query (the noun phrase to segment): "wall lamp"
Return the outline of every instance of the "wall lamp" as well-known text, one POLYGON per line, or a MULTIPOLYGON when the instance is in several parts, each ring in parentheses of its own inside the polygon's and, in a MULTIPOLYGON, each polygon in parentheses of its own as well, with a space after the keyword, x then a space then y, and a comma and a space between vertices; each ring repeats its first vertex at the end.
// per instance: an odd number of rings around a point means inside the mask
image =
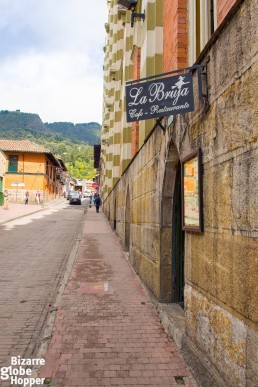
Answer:
POLYGON ((127 10, 131 10, 131 27, 135 26, 134 25, 134 19, 137 18, 141 18, 144 22, 145 18, 145 10, 144 13, 136 13, 135 10, 137 3, 138 0, 118 0, 118 5, 122 8, 127 10))
POLYGON ((137 3, 138 0, 118 0, 118 5, 122 8, 126 9, 127 10, 131 10, 131 9, 136 7, 137 3))

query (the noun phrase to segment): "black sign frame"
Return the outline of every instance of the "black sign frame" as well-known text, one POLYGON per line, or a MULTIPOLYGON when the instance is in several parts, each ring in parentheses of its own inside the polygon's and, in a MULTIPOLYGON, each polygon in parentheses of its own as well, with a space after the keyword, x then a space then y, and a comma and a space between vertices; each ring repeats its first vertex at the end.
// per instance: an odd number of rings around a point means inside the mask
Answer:
POLYGON ((170 115, 183 114, 194 110, 194 104, 193 81, 192 75, 194 71, 197 71, 197 75, 199 95, 199 100, 201 100, 203 96, 202 92, 201 69, 199 64, 194 66, 152 76, 126 82, 126 106, 127 122, 132 122, 166 116, 170 115), (173 74, 178 74, 174 76, 168 76, 173 74))

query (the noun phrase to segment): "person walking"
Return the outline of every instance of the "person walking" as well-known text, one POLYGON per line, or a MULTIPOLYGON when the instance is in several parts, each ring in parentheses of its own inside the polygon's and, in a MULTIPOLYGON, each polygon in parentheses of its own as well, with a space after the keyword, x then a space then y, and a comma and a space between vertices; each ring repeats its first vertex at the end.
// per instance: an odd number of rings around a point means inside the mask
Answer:
POLYGON ((38 191, 37 191, 36 196, 35 200, 36 198, 36 203, 39 204, 40 204, 40 192, 38 191))
POLYGON ((30 192, 26 191, 25 196, 25 205, 28 204, 29 198, 29 193, 30 192))
POLYGON ((7 189, 6 191, 5 189, 4 194, 4 208, 3 206, 4 210, 8 210, 9 208, 9 198, 10 194, 7 189))
POLYGON ((97 195, 94 202, 96 208, 96 212, 99 213, 99 208, 102 204, 102 201, 99 195, 97 195))
POLYGON ((89 198, 90 199, 89 208, 91 208, 92 204, 92 202, 93 196, 91 192, 89 198))

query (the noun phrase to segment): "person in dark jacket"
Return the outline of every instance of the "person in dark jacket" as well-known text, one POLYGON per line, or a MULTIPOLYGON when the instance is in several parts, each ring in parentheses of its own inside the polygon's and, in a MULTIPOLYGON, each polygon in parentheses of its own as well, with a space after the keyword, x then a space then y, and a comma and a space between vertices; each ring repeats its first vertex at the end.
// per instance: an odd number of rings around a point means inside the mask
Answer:
POLYGON ((99 208, 102 204, 102 203, 101 199, 99 195, 97 195, 94 201, 95 207, 96 207, 96 211, 97 213, 99 212, 99 208))
POLYGON ((30 192, 26 191, 25 196, 25 204, 28 204, 29 198, 29 193, 30 192))

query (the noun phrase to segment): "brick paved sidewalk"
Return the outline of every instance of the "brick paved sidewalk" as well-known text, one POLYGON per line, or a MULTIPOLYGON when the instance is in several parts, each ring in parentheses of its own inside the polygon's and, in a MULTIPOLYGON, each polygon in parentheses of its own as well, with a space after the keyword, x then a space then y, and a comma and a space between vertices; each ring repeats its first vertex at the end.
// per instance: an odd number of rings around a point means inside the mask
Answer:
POLYGON ((53 385, 60 387, 87 386, 175 386, 184 384, 189 387, 197 386, 189 370, 186 366, 174 343, 167 336, 152 305, 146 292, 122 251, 117 238, 112 231, 103 213, 96 214, 95 209, 88 209, 87 218, 84 227, 82 238, 71 274, 59 305, 55 321, 52 338, 45 358, 47 364, 39 371, 40 377, 50 378, 53 385))
POLYGON ((25 216, 29 214, 43 210, 49 206, 60 202, 65 200, 62 197, 46 203, 44 207, 42 205, 30 204, 27 205, 18 203, 9 203, 9 208, 8 210, 4 210, 3 206, 0 206, 0 224, 11 220, 14 219, 25 216))

